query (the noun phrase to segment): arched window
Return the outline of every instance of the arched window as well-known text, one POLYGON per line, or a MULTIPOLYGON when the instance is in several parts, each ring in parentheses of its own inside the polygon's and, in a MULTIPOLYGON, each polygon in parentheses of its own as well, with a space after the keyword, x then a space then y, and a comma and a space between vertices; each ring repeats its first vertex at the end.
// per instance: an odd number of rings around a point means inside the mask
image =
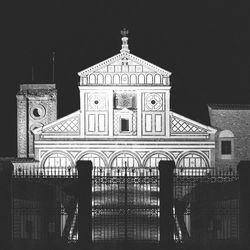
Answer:
POLYGON ((150 73, 148 76, 147 74, 147 83, 149 84, 153 84, 153 77, 150 73))
POLYGON ((153 154, 147 159, 145 163, 145 167, 152 168, 158 167, 159 166, 159 162, 162 160, 171 160, 171 159, 167 154, 161 153, 155 153, 153 154))
POLYGON ((121 80, 122 84, 128 84, 128 76, 125 74, 124 73, 121 77, 121 80))
POLYGON ((182 175, 188 175, 193 176, 200 175, 204 175, 207 173, 208 165, 208 164, 205 158, 199 154, 195 153, 191 153, 184 155, 179 161, 177 165, 177 174, 182 175))
POLYGON ((233 138, 234 136, 234 134, 229 130, 224 130, 219 133, 219 138, 233 138))
POLYGON ((96 80, 95 75, 91 74, 89 77, 89 83, 91 84, 95 84, 96 82, 96 80))
POLYGON ((119 75, 115 74, 117 75, 114 75, 114 81, 113 79, 114 84, 119 84, 120 82, 120 80, 119 75))
POLYGON ((93 167, 105 167, 105 163, 102 157, 95 153, 86 153, 88 154, 84 154, 81 158, 80 156, 80 160, 84 160, 86 161, 88 160, 92 162, 93 167))
POLYGON ((106 84, 111 84, 111 75, 107 74, 109 75, 106 75, 105 82, 106 80, 106 84))
POLYGON ((234 141, 234 134, 229 130, 224 130, 220 132, 218 137, 219 149, 219 157, 224 160, 229 160, 233 159, 233 155, 234 141))
POLYGON ((99 74, 97 80, 98 84, 103 84, 104 80, 103 79, 103 75, 99 74))
POLYGON ((116 156, 112 161, 111 163, 111 167, 139 167, 139 163, 135 156, 133 156, 132 152, 131 154, 126 152, 127 153, 121 153, 116 156))
POLYGON ((131 75, 130 79, 131 83, 132 84, 136 84, 136 75, 131 75))
POLYGON ((161 82, 161 76, 158 74, 156 74, 155 77, 155 84, 160 84, 161 82))
POLYGON ((53 153, 48 156, 45 160, 42 167, 43 167, 43 174, 50 176, 59 175, 66 175, 71 174, 76 172, 74 165, 71 159, 66 154, 58 152, 59 153, 53 153))
POLYGON ((122 153, 116 154, 112 160, 111 158, 111 172, 113 176, 124 176, 126 171, 129 176, 132 172, 134 168, 138 168, 140 164, 139 161, 136 156, 133 155, 133 153, 125 152, 122 153))
POLYGON ((139 84, 144 84, 145 82, 144 75, 140 74, 142 75, 139 75, 139 84))

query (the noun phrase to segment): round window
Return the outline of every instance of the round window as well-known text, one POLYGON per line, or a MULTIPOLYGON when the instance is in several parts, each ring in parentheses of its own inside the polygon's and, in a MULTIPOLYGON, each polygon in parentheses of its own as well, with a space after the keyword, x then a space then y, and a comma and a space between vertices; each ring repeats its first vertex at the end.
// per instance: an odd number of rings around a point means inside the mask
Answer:
POLYGON ((36 117, 40 117, 41 115, 40 109, 36 108, 34 108, 33 111, 32 111, 34 116, 36 117))
POLYGON ((42 105, 38 104, 40 105, 36 105, 31 108, 30 113, 33 119, 40 119, 44 117, 45 115, 45 109, 42 105))

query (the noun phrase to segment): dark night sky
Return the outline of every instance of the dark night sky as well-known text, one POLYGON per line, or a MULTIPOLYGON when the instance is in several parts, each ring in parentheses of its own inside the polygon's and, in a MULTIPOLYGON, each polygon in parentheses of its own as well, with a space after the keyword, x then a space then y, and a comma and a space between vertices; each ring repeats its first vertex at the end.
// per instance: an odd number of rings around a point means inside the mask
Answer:
POLYGON ((0 145, 0 156, 16 156, 16 94, 21 83, 31 83, 31 65, 34 65, 35 83, 51 83, 52 77, 52 52, 56 51, 56 73, 55 77, 58 90, 58 116, 60 117, 79 109, 79 98, 77 85, 78 79, 77 72, 112 56, 119 52, 121 43, 120 38, 120 30, 124 27, 129 28, 129 46, 132 53, 138 56, 172 72, 171 108, 176 112, 203 123, 208 124, 207 103, 250 103, 250 7, 247 1, 229 1, 213 0, 201 1, 135 0, 131 1, 107 0, 98 0, 69 1, 64 0, 44 1, 34 0, 30 1, 8 1, 0 6, 1 12, 0 18, 1 24, 1 72, 0 76, 1 82, 1 125, 2 139, 0 145))

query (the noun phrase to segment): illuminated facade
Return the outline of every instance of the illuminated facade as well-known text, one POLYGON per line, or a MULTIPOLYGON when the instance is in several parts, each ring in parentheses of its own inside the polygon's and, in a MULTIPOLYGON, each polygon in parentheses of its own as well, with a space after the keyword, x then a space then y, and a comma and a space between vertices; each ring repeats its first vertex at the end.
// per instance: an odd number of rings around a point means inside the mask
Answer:
MULTIPOLYGON (((115 240, 146 240, 158 242, 160 237, 159 230, 159 172, 158 165, 160 160, 171 160, 175 162, 177 170, 177 175, 205 175, 215 167, 215 136, 216 130, 208 126, 196 122, 174 112, 170 108, 170 77, 171 73, 144 60, 130 53, 128 45, 128 38, 124 31, 120 53, 108 59, 78 73, 79 77, 80 109, 64 117, 57 119, 57 96, 55 84, 31 84, 21 85, 17 95, 18 149, 18 157, 24 161, 17 160, 13 162, 15 174, 23 173, 27 176, 32 173, 37 176, 59 176, 63 178, 76 174, 75 164, 79 160, 91 160, 94 167, 92 174, 93 178, 92 187, 92 241, 115 240), (31 163, 23 158, 33 158, 31 163), (127 177, 134 177, 128 181, 127 177)), ((53 232, 68 240, 74 240, 78 238, 76 216, 78 208, 77 201, 74 195, 66 194, 63 184, 59 189, 54 183, 56 189, 49 194, 56 194, 55 199, 59 220, 50 222, 55 228, 53 232)), ((185 217, 185 221, 176 219, 176 228, 175 238, 182 239, 179 228, 182 222, 190 233, 190 217, 185 217)), ((181 199, 185 197, 186 192, 181 186, 175 189, 181 199)), ((21 220, 26 221, 26 217, 16 215, 16 225, 21 220)), ((20 227, 21 238, 28 237, 25 230, 20 227)), ((17 202, 16 207, 22 210, 22 204, 17 202)), ((175 205, 174 209, 179 210, 175 205)))
MULTIPOLYGON (((37 88, 33 85, 25 85, 26 90, 29 91, 29 98, 22 90, 17 94, 19 115, 25 112, 24 117, 18 119, 18 157, 34 157, 39 163, 39 168, 49 173, 50 169, 56 169, 60 172, 60 167, 68 167, 73 169, 76 161, 80 159, 91 159, 95 167, 115 167, 124 166, 126 161, 127 166, 139 167, 143 166, 156 167, 161 159, 167 159, 175 161, 176 165, 180 170, 180 174, 184 171, 205 171, 214 167, 214 150, 215 146, 214 135, 216 130, 182 116, 170 110, 170 77, 171 73, 144 60, 130 53, 128 46, 128 39, 125 34, 122 38, 122 47, 119 54, 84 70, 78 73, 80 80, 79 84, 80 98, 80 110, 56 120, 56 93, 55 86, 45 86, 37 88), (22 105, 21 100, 26 96, 29 107, 22 105), (30 140, 30 137, 24 136, 25 133, 32 136, 34 143, 30 140), (28 120, 24 128, 23 121, 28 120), (40 88, 48 88, 42 92, 40 88), (28 138, 31 143, 26 143, 28 138), (30 123, 34 127, 28 127, 30 123), (24 149, 30 147, 29 151, 24 149)), ((20 89, 24 88, 23 84, 20 89)))

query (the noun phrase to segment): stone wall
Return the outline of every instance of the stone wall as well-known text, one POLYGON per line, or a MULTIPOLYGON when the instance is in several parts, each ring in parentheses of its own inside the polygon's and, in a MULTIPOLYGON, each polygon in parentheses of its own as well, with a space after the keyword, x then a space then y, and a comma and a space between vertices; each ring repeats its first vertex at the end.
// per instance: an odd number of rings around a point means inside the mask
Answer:
POLYGON ((52 122, 57 119, 57 91, 54 84, 24 84, 20 85, 20 89, 16 96, 17 98, 17 156, 22 158, 29 157, 34 157, 33 136, 32 130, 52 122))
POLYGON ((216 136, 216 145, 215 164, 219 167, 223 168, 227 167, 231 167, 235 168, 240 160, 250 160, 250 105, 209 105, 208 107, 210 119, 211 126, 218 129, 216 136), (223 130, 230 130, 234 134, 233 143, 233 155, 232 159, 221 159, 219 149, 219 137, 218 139, 219 133, 223 130))

